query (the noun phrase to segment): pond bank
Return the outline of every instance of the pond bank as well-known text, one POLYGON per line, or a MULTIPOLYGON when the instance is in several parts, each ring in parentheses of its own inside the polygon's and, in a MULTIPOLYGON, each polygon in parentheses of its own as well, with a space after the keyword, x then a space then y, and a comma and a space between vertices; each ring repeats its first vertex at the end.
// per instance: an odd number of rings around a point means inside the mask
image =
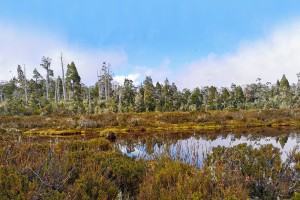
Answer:
POLYGON ((7 129, 16 129, 20 130, 26 134, 41 135, 67 136, 74 135, 85 135, 94 134, 102 136, 107 136, 112 133, 117 135, 128 134, 160 133, 167 133, 192 132, 222 131, 239 130, 253 128, 300 128, 300 109, 293 109, 291 110, 246 110, 224 111, 192 112, 167 112, 163 113, 159 112, 147 113, 109 113, 94 115, 62 115, 40 116, 25 116, 21 117, 7 116, 0 116, 0 128, 7 129))

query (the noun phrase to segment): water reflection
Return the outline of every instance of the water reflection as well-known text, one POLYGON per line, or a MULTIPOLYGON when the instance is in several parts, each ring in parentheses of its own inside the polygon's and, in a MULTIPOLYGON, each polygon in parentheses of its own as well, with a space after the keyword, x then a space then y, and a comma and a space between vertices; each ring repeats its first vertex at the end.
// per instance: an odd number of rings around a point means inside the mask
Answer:
POLYGON ((252 145, 256 148, 266 144, 271 144, 281 150, 282 156, 282 160, 286 160, 288 153, 300 144, 300 132, 283 133, 279 131, 272 133, 258 132, 237 134, 233 133, 218 133, 198 134, 194 133, 190 134, 166 134, 143 136, 131 136, 120 138, 116 141, 116 147, 122 151, 126 155, 133 157, 149 159, 154 159, 163 155, 186 162, 200 166, 207 152, 211 152, 213 147, 217 147, 219 145, 227 147, 232 147, 242 143, 252 145))

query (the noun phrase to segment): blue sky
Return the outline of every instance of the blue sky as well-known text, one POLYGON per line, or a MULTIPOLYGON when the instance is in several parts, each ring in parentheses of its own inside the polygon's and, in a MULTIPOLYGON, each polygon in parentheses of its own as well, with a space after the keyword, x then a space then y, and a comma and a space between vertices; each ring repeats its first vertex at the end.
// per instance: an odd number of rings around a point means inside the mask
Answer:
MULTIPOLYGON (((121 77, 135 74, 136 81, 141 81, 145 75, 152 75, 155 80, 161 81, 167 76, 173 81, 187 87, 202 86, 205 82, 198 81, 185 85, 179 76, 187 69, 198 68, 203 68, 203 62, 208 66, 207 60, 215 63, 204 71, 212 77, 206 80, 207 84, 217 85, 228 84, 225 78, 223 82, 213 80, 215 65, 224 64, 227 55, 233 56, 238 55, 259 41, 267 41, 278 33, 288 37, 297 30, 300 12, 300 1, 292 0, 287 1, 277 0, 246 0, 242 1, 232 0, 192 0, 188 1, 170 0, 153 0, 149 1, 133 0, 88 1, 70 0, 25 0, 1 0, 0 5, 0 28, 10 30, 17 39, 10 38, 12 42, 21 40, 20 46, 12 44, 17 48, 31 51, 31 47, 26 46, 23 42, 28 43, 36 41, 41 46, 34 48, 33 53, 43 46, 43 40, 53 40, 52 44, 58 43, 57 47, 53 46, 49 54, 53 55, 56 50, 58 56, 61 51, 73 51, 69 57, 80 63, 80 56, 75 56, 81 53, 85 55, 83 59, 88 59, 89 54, 97 57, 99 65, 103 59, 119 59, 119 61, 113 61, 115 75, 121 77), (285 31, 291 27, 296 30, 292 33, 285 31), (22 38, 23 31, 27 37, 22 38), (96 52, 100 52, 98 57, 96 52)), ((31 66, 38 67, 41 57, 36 51, 36 59, 31 60, 27 58, 22 59, 31 66)), ((3 69, 12 68, 16 63, 9 63, 9 59, 2 58, 6 62, 0 63, 3 69)), ((79 71, 85 73, 86 69, 95 69, 90 66, 79 66, 79 71)), ((83 74, 83 80, 90 81, 92 73, 83 74)), ((272 81, 279 74, 274 74, 272 81)), ((256 74, 253 71, 253 82, 256 74)), ((243 83, 243 79, 236 81, 243 83)), ((189 78, 189 73, 184 75, 189 78)))

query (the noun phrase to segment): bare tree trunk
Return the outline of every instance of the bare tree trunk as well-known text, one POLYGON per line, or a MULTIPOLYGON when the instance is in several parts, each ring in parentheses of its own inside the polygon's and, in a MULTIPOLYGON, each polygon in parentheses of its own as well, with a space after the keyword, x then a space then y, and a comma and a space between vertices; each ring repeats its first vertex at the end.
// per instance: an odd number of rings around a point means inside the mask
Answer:
POLYGON ((88 94, 89 108, 89 113, 91 113, 91 100, 90 87, 88 87, 88 94))
POLYGON ((58 102, 60 101, 60 96, 59 83, 59 79, 57 78, 55 82, 55 102, 59 101, 58 102))
POLYGON ((107 95, 109 100, 110 96, 110 79, 109 81, 110 77, 110 71, 109 70, 110 64, 108 64, 107 73, 107 95))
POLYGON ((0 83, 0 100, 2 104, 4 102, 2 90, 2 83, 0 83))
POLYGON ((60 100, 60 83, 57 78, 57 98, 59 102, 60 100))
POLYGON ((56 104, 57 100, 57 78, 55 81, 55 92, 54 92, 55 94, 54 99, 56 104))
POLYGON ((119 112, 122 112, 122 91, 120 87, 119 90, 119 112))
POLYGON ((100 73, 100 77, 97 70, 98 84, 98 90, 99 100, 99 104, 101 102, 102 94, 102 90, 101 75, 101 71, 100 73))
POLYGON ((49 72, 47 68, 46 82, 46 97, 48 101, 49 95, 49 72))
POLYGON ((107 73, 107 69, 105 66, 105 81, 104 79, 105 83, 105 92, 106 102, 108 99, 108 79, 107 81, 108 78, 107 73))
POLYGON ((62 80, 63 94, 64 100, 66 100, 66 90, 65 81, 64 66, 63 58, 63 54, 61 52, 60 62, 61 60, 62 74, 62 80))
POLYGON ((70 101, 71 99, 71 91, 69 89, 69 94, 68 97, 70 101))
POLYGON ((24 65, 24 83, 25 97, 25 102, 27 106, 28 104, 28 96, 27 83, 26 74, 25 63, 24 65))

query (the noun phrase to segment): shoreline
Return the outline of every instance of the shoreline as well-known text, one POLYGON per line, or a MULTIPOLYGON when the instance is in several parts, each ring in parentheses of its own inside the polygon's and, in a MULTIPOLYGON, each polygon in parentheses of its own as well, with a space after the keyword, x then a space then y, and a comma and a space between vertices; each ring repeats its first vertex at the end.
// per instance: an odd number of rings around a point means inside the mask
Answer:
POLYGON ((101 137, 108 137, 111 133, 119 136, 133 134, 172 133, 199 132, 222 131, 234 131, 252 129, 296 129, 300 128, 300 109, 282 109, 278 110, 247 110, 227 111, 187 112, 164 112, 134 113, 110 113, 94 115, 61 115, 39 116, 25 116, 21 117, 7 116, 0 116, 0 128, 6 130, 15 129, 22 132, 26 135, 53 136, 90 135, 89 134, 99 135, 101 137))

